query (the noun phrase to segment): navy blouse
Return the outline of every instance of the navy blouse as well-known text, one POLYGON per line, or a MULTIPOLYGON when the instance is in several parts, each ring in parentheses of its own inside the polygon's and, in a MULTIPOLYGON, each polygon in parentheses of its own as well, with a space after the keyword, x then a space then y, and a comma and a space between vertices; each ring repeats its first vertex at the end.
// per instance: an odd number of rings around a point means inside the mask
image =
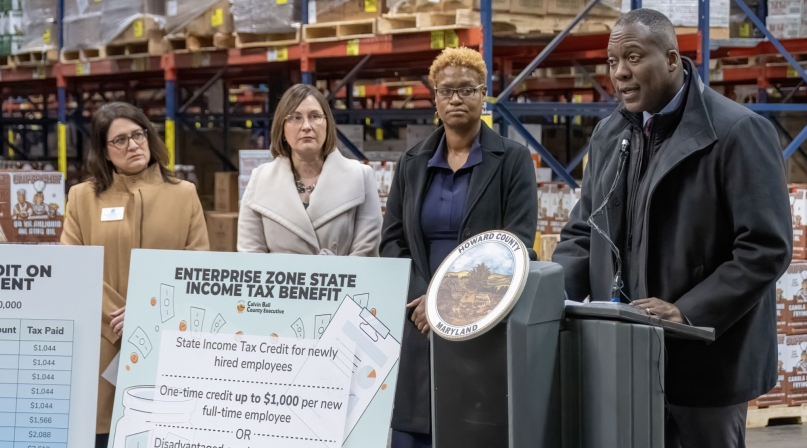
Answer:
POLYGON ((464 214, 466 200, 473 168, 482 162, 482 150, 478 134, 471 148, 467 161, 458 171, 454 172, 448 164, 446 156, 447 148, 445 135, 442 139, 435 153, 427 165, 432 179, 422 205, 421 216, 421 228, 427 249, 431 274, 437 270, 442 262, 459 243, 459 230, 464 214))

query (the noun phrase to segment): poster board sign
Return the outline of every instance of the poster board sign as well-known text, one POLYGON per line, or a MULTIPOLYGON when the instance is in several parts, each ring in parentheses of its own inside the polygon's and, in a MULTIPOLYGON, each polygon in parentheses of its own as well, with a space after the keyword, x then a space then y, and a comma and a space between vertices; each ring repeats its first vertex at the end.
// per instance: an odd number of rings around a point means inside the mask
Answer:
POLYGON ((409 275, 409 260, 350 257, 136 250, 132 254, 126 314, 109 448, 188 446, 223 446, 233 448, 255 446, 371 448, 386 445, 396 384, 409 275))
POLYGON ((103 247, 15 245, 0 245, 0 448, 11 448, 31 446, 53 448, 81 448, 94 446, 95 441, 95 420, 97 400, 103 283, 103 247))
POLYGON ((62 232, 64 217, 64 181, 63 174, 59 172, 27 171, 0 171, 0 242, 33 243, 58 243, 62 232))

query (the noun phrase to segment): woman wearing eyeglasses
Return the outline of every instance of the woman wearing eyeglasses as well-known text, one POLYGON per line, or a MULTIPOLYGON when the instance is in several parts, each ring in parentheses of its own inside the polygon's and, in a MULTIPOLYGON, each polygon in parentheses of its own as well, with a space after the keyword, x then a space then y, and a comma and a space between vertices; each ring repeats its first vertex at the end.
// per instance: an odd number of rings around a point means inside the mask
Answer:
MULTIPOLYGON (((92 146, 88 156, 89 180, 70 188, 61 243, 68 245, 104 246, 103 305, 99 375, 107 368, 121 348, 120 336, 123 330, 128 283, 130 256, 132 249, 209 250, 208 237, 201 204, 194 184, 175 179, 166 167, 168 156, 165 146, 144 114, 131 104, 117 102, 104 105, 95 113, 92 123, 92 146)), ((98 403, 96 425, 96 447, 107 447, 115 392, 115 386, 99 376, 98 403)))
POLYGON ((238 231, 238 251, 245 252, 371 256, 377 256, 382 218, 375 177, 370 167, 345 158, 337 149, 336 125, 327 101, 314 86, 298 84, 286 91, 278 105, 272 125, 271 148, 275 160, 259 167, 254 171, 241 201, 238 231))
POLYGON ((413 261, 408 294, 409 321, 405 324, 392 423, 392 448, 418 448, 431 446, 429 326, 425 316, 425 295, 432 276, 446 256, 465 239, 484 231, 505 230, 517 235, 528 248, 532 248, 537 224, 536 180, 530 151, 523 146, 500 136, 481 121, 485 102, 487 69, 480 53, 468 48, 448 49, 443 51, 432 64, 429 77, 435 88, 437 113, 443 124, 434 133, 405 153, 397 164, 385 214, 380 251, 382 257, 409 258, 413 261))

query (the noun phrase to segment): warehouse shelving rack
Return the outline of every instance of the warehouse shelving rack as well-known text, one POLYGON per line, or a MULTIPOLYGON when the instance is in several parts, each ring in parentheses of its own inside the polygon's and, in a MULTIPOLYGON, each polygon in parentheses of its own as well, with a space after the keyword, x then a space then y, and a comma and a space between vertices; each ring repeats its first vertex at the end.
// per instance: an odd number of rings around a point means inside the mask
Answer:
MULTIPOLYGON (((47 130, 57 119, 58 169, 67 172, 66 130, 68 118, 76 123, 78 145, 87 136, 86 121, 99 99, 122 98, 142 106, 156 123, 164 121, 165 140, 171 156, 175 161, 177 132, 197 133, 203 120, 223 129, 224 148, 207 141, 206 146, 220 159, 224 169, 235 169, 226 150, 229 127, 247 127, 263 136, 264 146, 269 144, 269 128, 279 93, 294 82, 313 83, 317 80, 328 80, 329 98, 345 106, 334 110, 339 123, 367 123, 378 128, 390 120, 432 122, 434 107, 391 108, 392 101, 430 106, 432 94, 425 77, 431 62, 446 42, 436 45, 431 31, 406 34, 381 35, 349 41, 302 43, 290 46, 163 54, 159 56, 123 57, 14 69, 0 69, 0 85, 6 97, 41 95, 45 99, 36 107, 39 118, 22 117, 4 108, 0 126, 42 126, 47 130), (421 84, 396 89, 381 85, 364 86, 360 95, 356 95, 355 81, 393 77, 421 78, 421 84), (210 113, 199 103, 205 92, 220 79, 224 83, 222 113, 210 113), (265 85, 256 98, 231 97, 229 86, 239 84, 265 85), (249 111, 236 111, 233 102, 248 101, 249 111), (55 94, 57 109, 48 108, 48 95, 55 94), (352 107, 359 101, 365 108, 352 107)), ((606 117, 617 107, 607 75, 586 73, 584 66, 605 63, 608 34, 575 35, 570 32, 600 1, 591 0, 564 31, 552 37, 524 40, 493 37, 491 0, 481 0, 481 27, 453 30, 456 44, 480 49, 488 67, 489 108, 504 132, 510 126, 535 149, 560 180, 576 186, 572 172, 587 152, 585 147, 567 159, 564 166, 521 125, 525 117, 566 116, 567 133, 573 116, 606 117), (569 78, 532 78, 533 71, 539 67, 574 67, 588 81, 584 86, 569 78), (554 98, 565 96, 567 101, 518 101, 515 96, 535 96, 536 91, 554 98), (569 102, 570 92, 584 93, 592 102, 569 102)), ((807 39, 776 40, 764 27, 764 2, 755 13, 741 0, 734 0, 767 40, 735 39, 714 42, 709 39, 708 0, 700 0, 698 33, 679 35, 681 53, 694 58, 705 83, 710 83, 710 57, 719 60, 781 56, 787 65, 723 66, 721 79, 712 81, 730 91, 737 85, 757 85, 757 103, 746 106, 770 118, 783 131, 773 114, 780 112, 807 112, 799 93, 807 81, 807 74, 793 55, 807 54, 807 39), (781 103, 766 103, 768 88, 792 89, 781 103)), ((788 157, 797 151, 807 137, 807 127, 791 139, 783 154, 788 157)), ((366 157, 340 133, 340 141, 360 159, 366 157)), ((303 23, 307 23, 307 0, 303 4, 303 23)), ((641 7, 641 0, 631 0, 631 8, 641 7)), ((15 151, 15 157, 26 158, 24 151, 15 151)))

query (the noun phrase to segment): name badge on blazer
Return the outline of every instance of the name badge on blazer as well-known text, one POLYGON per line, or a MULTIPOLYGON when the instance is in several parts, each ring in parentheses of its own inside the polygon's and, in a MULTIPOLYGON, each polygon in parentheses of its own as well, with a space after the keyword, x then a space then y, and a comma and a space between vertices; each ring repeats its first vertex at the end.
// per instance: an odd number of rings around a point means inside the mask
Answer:
POLYGON ((110 208, 102 208, 101 219, 102 222, 113 221, 120 221, 124 219, 124 207, 114 207, 110 208))

